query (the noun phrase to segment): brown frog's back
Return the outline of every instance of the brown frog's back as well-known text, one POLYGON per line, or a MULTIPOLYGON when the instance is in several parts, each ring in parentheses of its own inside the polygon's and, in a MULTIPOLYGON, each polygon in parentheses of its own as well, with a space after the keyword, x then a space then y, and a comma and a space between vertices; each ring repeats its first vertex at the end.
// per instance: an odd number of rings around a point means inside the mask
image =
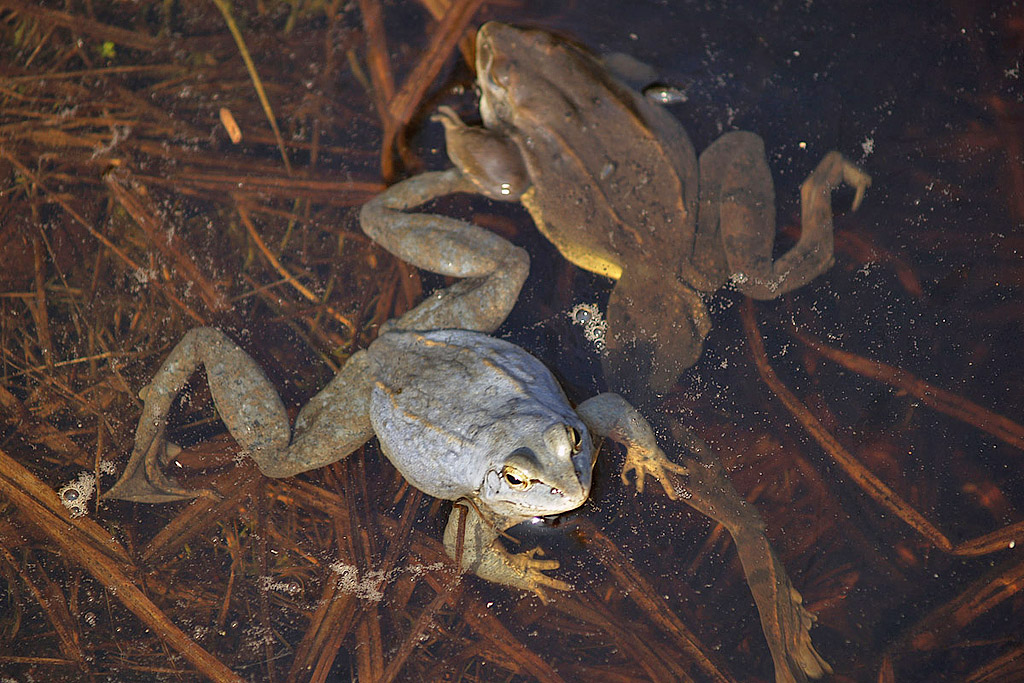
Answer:
POLYGON ((535 88, 517 91, 516 141, 521 149, 535 187, 522 198, 542 232, 577 266, 618 279, 625 267, 643 267, 673 277, 692 250, 697 207, 697 164, 693 147, 681 126, 672 116, 610 76, 594 58, 570 44, 551 45, 551 69, 563 76, 572 69, 580 74, 580 83, 598 83, 597 88, 557 88, 554 78, 535 88))

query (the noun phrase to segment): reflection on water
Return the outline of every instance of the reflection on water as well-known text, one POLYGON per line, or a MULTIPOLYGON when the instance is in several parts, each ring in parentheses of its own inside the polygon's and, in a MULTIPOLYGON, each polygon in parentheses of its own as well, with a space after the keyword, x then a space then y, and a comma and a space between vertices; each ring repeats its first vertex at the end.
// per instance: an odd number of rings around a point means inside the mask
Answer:
MULTIPOLYGON (((171 423, 184 479, 219 496, 166 507, 100 503, 75 486, 92 472, 105 490, 129 453, 140 406, 136 396, 182 333, 199 322, 218 325, 254 354, 293 413, 383 321, 423 298, 419 275, 364 240, 352 209, 380 191, 378 106, 387 100, 375 54, 392 64, 399 94, 434 29, 416 5, 386 6, 379 30, 353 7, 333 17, 320 5, 234 7, 297 173, 287 175, 233 39, 215 7, 163 8, 130 20, 94 2, 90 16, 38 7, 6 10, 0 164, 5 170, 3 253, 0 516, 0 673, 9 680, 161 680, 238 675, 253 680, 684 680, 770 680, 774 669, 729 534, 648 483, 642 495, 620 481, 621 452, 603 447, 590 502, 573 515, 512 532, 521 551, 540 545, 575 589, 548 602, 454 573, 438 541, 449 508, 408 488, 372 444, 340 464, 288 480, 267 480, 223 436, 203 381, 193 380, 171 423), (244 133, 234 146, 218 122, 225 106, 244 133), (74 521, 61 504, 73 490, 90 512, 74 521), (387 47, 367 48, 366 35, 386 36, 387 47)), ((478 17, 528 22, 565 32, 601 52, 629 53, 654 67, 662 83, 685 86, 687 101, 669 106, 701 150, 729 130, 752 130, 764 138, 778 203, 779 254, 795 241, 800 223, 799 185, 827 150, 838 149, 875 179, 859 212, 848 212, 852 192, 836 193, 835 265, 823 275, 779 301, 750 305, 734 290, 704 299, 713 325, 700 360, 657 405, 659 414, 692 427, 720 458, 737 490, 761 512, 773 545, 817 622, 811 637, 840 680, 1019 680, 1022 566, 1015 531, 1021 522, 1021 388, 1020 227, 1024 220, 1024 167, 1021 163, 1021 10, 1001 3, 714 4, 682 2, 666 6, 579 5, 553 13, 542 5, 485 9, 478 17)), ((498 334, 539 355, 578 402, 605 388, 600 348, 611 283, 567 264, 517 207, 461 196, 436 202, 432 210, 470 218, 529 250, 533 268, 520 302, 498 334)), ((419 118, 396 145, 407 171, 447 166, 439 127, 419 118)), ((425 116, 442 100, 471 112, 472 95, 444 90, 416 110, 425 116)), ((467 70, 458 65, 449 82, 468 84, 467 70)), ((424 275, 426 292, 445 283, 424 275)))

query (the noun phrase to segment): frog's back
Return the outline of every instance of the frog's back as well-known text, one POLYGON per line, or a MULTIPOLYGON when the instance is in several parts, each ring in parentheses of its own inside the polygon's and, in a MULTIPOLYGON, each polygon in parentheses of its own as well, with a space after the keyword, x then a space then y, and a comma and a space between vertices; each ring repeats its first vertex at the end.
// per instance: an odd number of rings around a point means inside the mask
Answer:
POLYGON ((559 385, 544 364, 514 344, 477 332, 453 329, 421 332, 396 330, 382 335, 367 348, 376 382, 371 396, 371 422, 386 455, 409 482, 432 496, 452 500, 472 495, 496 454, 505 455, 512 444, 523 440, 523 434, 542 433, 550 423, 565 422, 565 412, 571 410, 559 385))
MULTIPOLYGON (((547 102, 537 104, 550 120, 544 125, 529 126, 531 134, 518 140, 535 187, 523 200, 540 228, 568 259, 583 268, 618 278, 624 265, 633 263, 656 264, 665 272, 674 272, 691 251, 697 207, 697 164, 694 149, 683 128, 672 116, 611 76, 593 57, 569 44, 551 54, 564 63, 552 65, 562 74, 578 72, 580 82, 594 87, 540 89, 547 102)), ((533 109, 526 98, 518 103, 525 112, 533 109)))

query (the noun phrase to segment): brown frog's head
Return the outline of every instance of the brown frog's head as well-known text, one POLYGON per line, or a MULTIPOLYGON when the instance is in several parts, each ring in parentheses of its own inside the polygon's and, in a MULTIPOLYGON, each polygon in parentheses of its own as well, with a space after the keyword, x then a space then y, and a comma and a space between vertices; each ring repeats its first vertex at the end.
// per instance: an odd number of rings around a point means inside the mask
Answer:
POLYGON ((557 126, 559 117, 564 115, 562 103, 563 96, 571 101, 572 95, 563 91, 602 77, 603 71, 590 53, 570 40, 543 30, 518 27, 493 21, 485 24, 478 31, 476 45, 477 82, 481 92, 479 108, 485 127, 494 130, 519 130, 528 132, 538 126, 557 126))

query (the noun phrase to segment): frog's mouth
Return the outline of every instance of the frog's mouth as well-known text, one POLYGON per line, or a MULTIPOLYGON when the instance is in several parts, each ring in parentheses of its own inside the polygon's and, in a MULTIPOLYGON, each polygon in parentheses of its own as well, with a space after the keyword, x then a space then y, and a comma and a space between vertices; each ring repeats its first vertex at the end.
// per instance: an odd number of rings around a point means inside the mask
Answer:
POLYGON ((488 470, 481 491, 481 503, 500 517, 520 519, 557 514, 574 509, 583 503, 589 494, 591 474, 590 459, 582 460, 578 465, 574 458, 573 475, 564 476, 561 481, 549 480, 531 479, 523 489, 510 488, 505 474, 497 470, 488 470))

